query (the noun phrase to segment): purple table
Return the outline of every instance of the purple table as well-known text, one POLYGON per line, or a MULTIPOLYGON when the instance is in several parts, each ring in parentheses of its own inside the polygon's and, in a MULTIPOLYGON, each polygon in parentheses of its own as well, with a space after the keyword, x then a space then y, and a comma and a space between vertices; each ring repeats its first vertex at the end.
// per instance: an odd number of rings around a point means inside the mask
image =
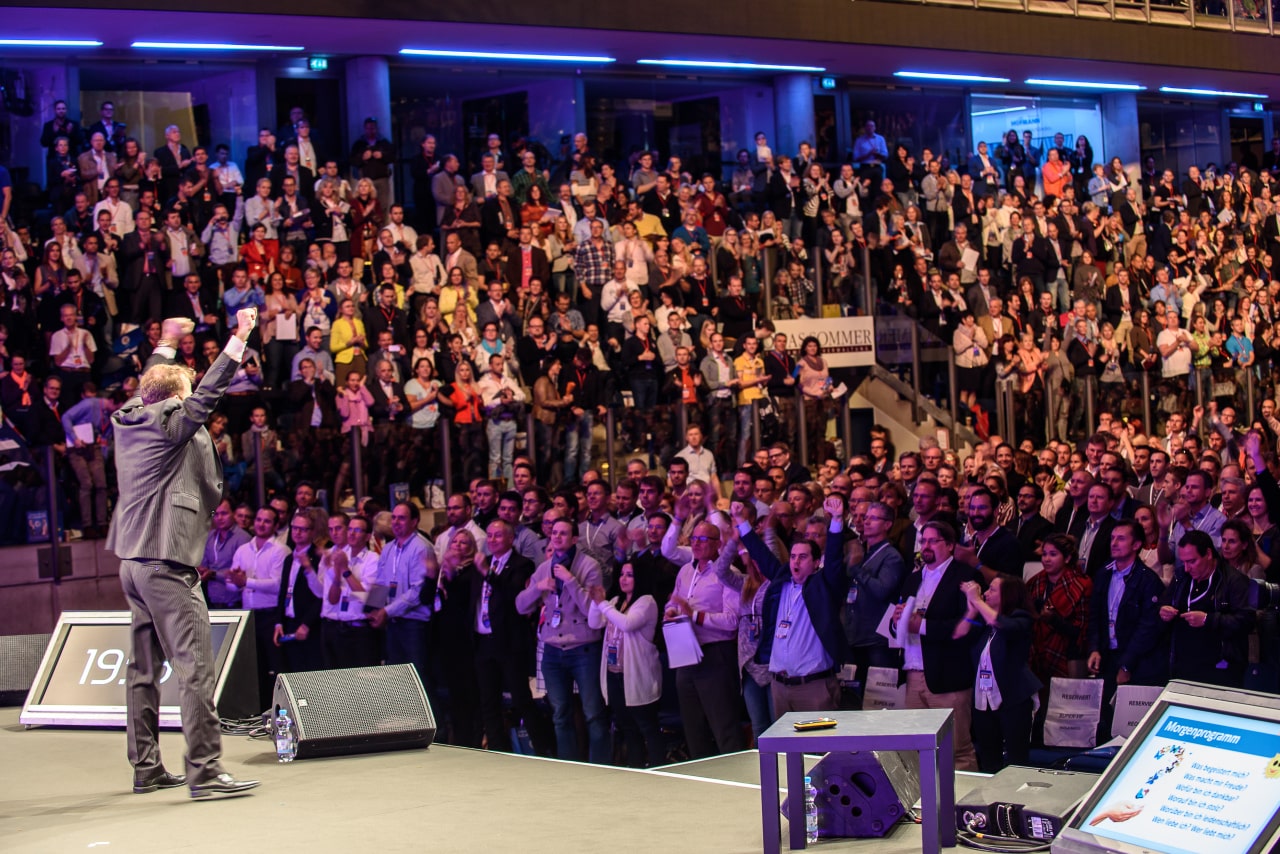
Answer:
POLYGON ((900 710, 896 711, 845 711, 785 714, 758 738, 764 853, 775 854, 780 851, 780 810, 777 755, 785 755, 789 803, 790 849, 806 848, 804 781, 804 754, 879 750, 910 750, 919 753, 922 815, 922 852, 936 854, 944 847, 956 846, 954 777, 953 714, 951 710, 900 710), (820 716, 832 717, 839 724, 831 729, 796 732, 793 724, 820 716))

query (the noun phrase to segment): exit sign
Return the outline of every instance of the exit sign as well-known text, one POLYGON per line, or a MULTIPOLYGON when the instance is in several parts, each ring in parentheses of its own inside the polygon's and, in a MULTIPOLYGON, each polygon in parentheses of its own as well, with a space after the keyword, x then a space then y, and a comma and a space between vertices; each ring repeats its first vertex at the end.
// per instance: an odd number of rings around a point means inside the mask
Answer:
POLYGON ((328 59, 325 57, 309 57, 308 62, 309 71, 324 71, 328 69, 329 63, 328 59))
POLYGON ((836 79, 833 77, 822 77, 820 83, 823 90, 832 90, 836 88, 836 79))

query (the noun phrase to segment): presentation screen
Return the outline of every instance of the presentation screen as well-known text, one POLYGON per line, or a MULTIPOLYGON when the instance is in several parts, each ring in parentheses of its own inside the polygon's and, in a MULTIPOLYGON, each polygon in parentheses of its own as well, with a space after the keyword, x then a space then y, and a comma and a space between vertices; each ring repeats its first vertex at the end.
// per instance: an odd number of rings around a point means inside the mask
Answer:
POLYGON ((1125 759, 1122 766, 1111 768, 1072 824, 1080 831, 1142 850, 1176 854, 1251 854, 1268 850, 1268 841, 1275 831, 1280 800, 1280 722, 1160 701, 1151 711, 1117 760, 1125 759))

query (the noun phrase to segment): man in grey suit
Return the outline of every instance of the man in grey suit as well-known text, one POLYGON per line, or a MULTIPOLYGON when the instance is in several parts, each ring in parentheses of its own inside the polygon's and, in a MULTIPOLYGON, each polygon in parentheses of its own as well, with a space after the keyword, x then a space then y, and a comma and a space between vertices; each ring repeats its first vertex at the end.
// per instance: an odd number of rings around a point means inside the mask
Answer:
POLYGON ((190 369, 174 363, 179 340, 194 329, 190 319, 164 320, 161 340, 145 369, 136 395, 112 415, 120 492, 106 547, 121 559, 121 583, 132 612, 132 657, 128 669, 128 756, 134 768, 134 792, 141 793, 188 784, 192 798, 241 793, 258 785, 257 781, 237 780, 221 768, 220 724, 213 701, 215 677, 210 625, 196 567, 200 564, 212 512, 222 497, 222 470, 205 424, 231 381, 245 350, 245 342, 257 321, 256 309, 240 310, 237 331, 193 392, 190 369), (187 743, 186 776, 170 774, 162 764, 158 744, 159 683, 166 658, 178 680, 182 723, 187 743))
POLYGON ((472 175, 471 180, 471 189, 478 205, 486 200, 498 196, 498 183, 509 180, 508 174, 504 171, 496 168, 496 159, 490 154, 484 154, 481 159, 482 170, 472 175))

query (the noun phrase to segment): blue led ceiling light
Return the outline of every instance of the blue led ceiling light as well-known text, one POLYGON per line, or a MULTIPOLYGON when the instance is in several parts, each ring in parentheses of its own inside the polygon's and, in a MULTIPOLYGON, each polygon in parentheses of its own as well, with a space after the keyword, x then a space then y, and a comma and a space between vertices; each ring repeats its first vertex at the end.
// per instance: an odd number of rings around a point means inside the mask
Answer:
POLYGON ((1224 91, 1208 89, 1161 86, 1158 91, 1165 93, 1203 96, 1266 100, 1268 96, 1264 94, 1224 91))
POLYGON ((826 71, 825 67, 726 61, 676 59, 666 58, 664 59, 638 59, 637 63, 643 65, 655 65, 677 67, 719 69, 806 72, 818 73, 826 71))
POLYGON ((400 55, 461 59, 553 62, 587 64, 602 64, 615 62, 616 58, 605 56, 526 53, 514 52, 474 51, 416 48, 404 48, 400 50, 400 55))
POLYGON ((977 117, 1015 112, 1027 110, 1029 108, 1025 106, 1013 106, 1009 107, 996 108, 972 112, 971 116, 977 117))
POLYGON ((1010 78, 969 74, 917 71, 907 70, 894 72, 893 76, 898 78, 931 80, 951 82, 996 83, 1010 83, 1010 78))
POLYGON ((104 45, 101 40, 47 39, 0 38, 0 46, 33 47, 98 47, 104 45))
POLYGON ((131 48, 144 49, 190 50, 215 51, 276 51, 299 52, 306 48, 300 46, 290 46, 255 44, 221 43, 214 42, 210 43, 155 41, 135 41, 131 43, 131 48))
POLYGON ((1138 84, 1088 81, 1075 81, 1039 78, 1028 78, 1023 82, 1028 85, 1045 86, 1065 88, 1119 91, 1144 91, 1146 87, 1138 84))

